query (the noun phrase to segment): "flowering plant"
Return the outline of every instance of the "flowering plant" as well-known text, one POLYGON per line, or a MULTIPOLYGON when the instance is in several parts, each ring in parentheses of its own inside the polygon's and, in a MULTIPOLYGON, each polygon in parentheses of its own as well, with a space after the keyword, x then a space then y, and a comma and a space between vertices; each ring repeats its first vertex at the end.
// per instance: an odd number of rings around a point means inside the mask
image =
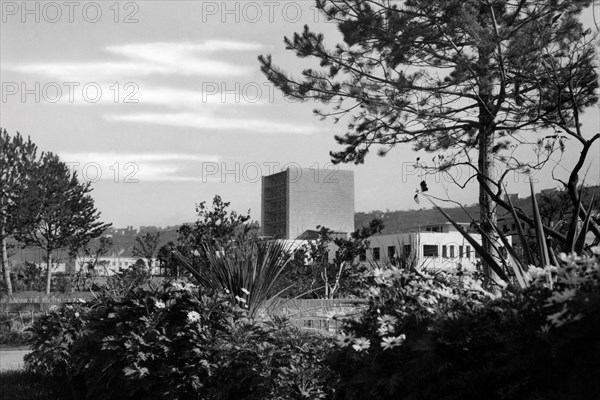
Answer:
POLYGON ((375 267, 365 278, 371 287, 365 292, 371 294, 369 306, 359 319, 345 321, 343 334, 337 335, 336 348, 329 357, 332 368, 342 377, 335 393, 337 399, 386 399, 409 398, 429 399, 504 398, 534 399, 541 398, 600 398, 600 385, 594 375, 600 373, 600 349, 596 340, 600 335, 600 250, 595 248, 593 257, 561 254, 558 267, 549 267, 539 271, 529 268, 528 288, 523 290, 512 286, 500 289, 493 293, 482 288, 481 282, 470 274, 434 271, 403 270, 393 267, 375 267))

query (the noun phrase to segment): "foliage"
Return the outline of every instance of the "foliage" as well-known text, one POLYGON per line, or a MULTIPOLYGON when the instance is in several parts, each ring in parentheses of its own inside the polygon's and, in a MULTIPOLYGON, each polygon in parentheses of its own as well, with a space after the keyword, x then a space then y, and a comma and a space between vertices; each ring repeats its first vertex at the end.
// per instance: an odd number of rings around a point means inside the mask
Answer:
POLYGON ((332 385, 338 378, 322 363, 322 358, 330 349, 332 345, 331 339, 317 334, 305 332, 297 327, 290 325, 289 321, 279 318, 259 322, 242 320, 230 333, 219 349, 219 365, 213 378, 215 382, 223 382, 223 384, 214 388, 210 398, 219 399, 251 399, 255 400, 272 399, 321 399, 330 398, 332 385))
POLYGON ((154 234, 147 232, 147 233, 136 235, 136 244, 133 249, 132 254, 134 257, 138 257, 146 259, 147 266, 151 271, 153 266, 152 262, 157 250, 160 239, 160 232, 157 232, 154 234))
POLYGON ((19 232, 17 238, 26 245, 34 245, 46 251, 47 266, 46 273, 46 293, 50 293, 52 256, 53 251, 67 246, 73 255, 92 239, 100 236, 111 224, 105 224, 99 221, 100 213, 95 209, 93 198, 89 195, 91 191, 90 182, 84 184, 79 182, 76 174, 70 172, 68 167, 55 155, 51 153, 45 153, 36 168, 34 174, 34 182, 28 186, 25 195, 34 200, 28 204, 27 217, 35 228, 19 232))
POLYGON ((263 241, 255 239, 248 241, 237 241, 235 245, 229 244, 227 248, 217 245, 204 244, 202 252, 205 256, 204 262, 186 258, 180 253, 176 253, 179 260, 200 286, 213 291, 226 291, 229 295, 231 301, 248 310, 250 315, 254 316, 263 302, 277 295, 274 289, 282 272, 289 264, 291 253, 288 245, 283 241, 263 241))
POLYGON ((26 262, 17 266, 13 272, 15 283, 15 291, 43 291, 45 286, 44 272, 44 268, 31 262, 26 262))
POLYGON ((339 350, 330 357, 331 366, 341 375, 341 383, 336 389, 335 399, 542 399, 591 399, 600 396, 600 385, 595 377, 600 373, 600 347, 595 339, 600 333, 600 248, 595 248, 595 257, 583 257, 561 254, 559 268, 541 269, 532 267, 525 277, 532 285, 524 291, 501 290, 500 296, 487 292, 467 274, 431 273, 385 268, 372 270, 368 278, 372 283, 372 296, 369 307, 359 320, 346 322, 345 333, 337 337, 339 350), (553 279, 553 290, 546 279, 551 272, 553 279))
POLYGON ((53 369, 46 372, 69 373, 79 397, 91 399, 177 399, 200 398, 209 400, 232 399, 285 399, 324 398, 325 384, 333 376, 320 362, 322 354, 331 346, 330 341, 301 331, 282 320, 260 321, 247 318, 247 312, 231 303, 228 295, 198 290, 190 284, 177 281, 159 287, 137 287, 120 298, 104 296, 92 303, 85 317, 86 324, 81 327, 82 314, 78 321, 72 318, 71 310, 63 309, 35 325, 34 352, 26 360, 29 369, 41 368, 48 362, 53 369), (77 325, 79 333, 68 335, 76 338, 75 342, 54 338, 53 334, 65 333, 77 325), (60 356, 52 362, 46 358, 56 353, 60 356))
MULTIPOLYGON (((474 247, 476 252, 484 259, 495 274, 495 276, 505 283, 516 283, 522 288, 529 286, 523 275, 535 262, 540 269, 557 262, 551 239, 546 236, 548 231, 543 221, 541 212, 543 208, 539 206, 532 182, 530 181, 531 202, 532 216, 528 222, 535 231, 535 246, 528 246, 529 238, 525 235, 519 214, 513 205, 511 199, 507 198, 507 207, 513 217, 520 243, 525 244, 521 255, 508 239, 506 234, 499 229, 488 220, 481 223, 472 222, 472 226, 486 239, 486 232, 481 226, 486 223, 491 226, 499 238, 501 243, 510 255, 510 258, 496 257, 494 253, 488 251, 481 245, 429 197, 426 195, 438 211, 444 215, 470 244, 474 247), (536 250, 535 255, 530 247, 536 250)), ((572 211, 566 234, 559 234, 554 230, 550 230, 559 241, 563 251, 570 253, 573 252, 579 255, 588 253, 585 242, 588 231, 592 231, 596 237, 596 242, 600 241, 600 234, 591 225, 591 220, 594 202, 594 195, 589 199, 590 203, 582 221, 580 221, 580 212, 583 208, 583 195, 584 187, 582 184, 576 203, 572 204, 572 211)), ((494 279, 486 281, 486 284, 493 283, 494 279)), ((572 197, 566 197, 570 202, 572 197)), ((499 253, 497 248, 495 254, 499 253)))
POLYGON ((159 248, 157 255, 157 260, 161 268, 164 272, 166 276, 171 277, 178 279, 181 277, 183 272, 185 272, 185 268, 182 267, 174 253, 177 247, 175 243, 170 241, 165 244, 159 248))
POLYGON ((36 320, 30 330, 33 334, 30 343, 32 351, 24 356, 25 368, 31 372, 62 377, 67 375, 71 372, 72 360, 70 351, 73 344, 83 335, 89 309, 82 304, 68 304, 59 308, 55 307, 47 314, 36 320))
POLYGON ((180 227, 178 231, 178 244, 186 249, 193 250, 200 250, 205 244, 226 246, 231 240, 240 239, 252 234, 253 226, 246 224, 250 219, 250 215, 241 215, 234 211, 227 211, 231 202, 224 202, 218 194, 213 197, 212 209, 208 209, 205 202, 199 203, 196 207, 196 211, 198 215, 198 219, 193 225, 185 224, 180 227))
MULTIPOLYGON (((499 242, 493 227, 496 223, 496 209, 492 199, 502 191, 502 181, 509 170, 523 171, 544 166, 555 150, 564 151, 566 139, 571 138, 584 147, 580 157, 585 158, 593 142, 600 138, 600 133, 588 140, 581 130, 578 114, 597 102, 598 77, 594 41, 578 20, 583 9, 590 5, 590 1, 559 0, 555 1, 414 0, 403 2, 375 0, 317 0, 316 7, 328 21, 336 24, 344 40, 331 48, 327 46, 323 34, 314 32, 307 26, 291 38, 284 38, 285 47, 300 58, 318 61, 318 67, 304 69, 299 77, 291 76, 273 64, 271 55, 259 57, 262 72, 286 95, 299 100, 315 100, 331 106, 329 110, 314 110, 317 116, 348 122, 346 135, 334 137, 345 148, 330 153, 335 163, 362 163, 372 147, 378 147, 378 154, 382 156, 399 144, 412 144, 415 149, 437 153, 437 163, 431 170, 446 172, 453 168, 462 168, 457 184, 463 187, 475 177, 479 185, 479 206, 483 231, 482 246, 487 253, 495 253, 499 242), (523 157, 520 153, 525 145, 529 145, 536 157, 523 157), (537 133, 540 128, 554 128, 555 132, 549 135, 537 133), (496 164, 501 165, 502 174, 496 174, 496 164)), ((489 275, 488 264, 484 262, 485 273, 489 275)))
POLYGON ((335 237, 334 232, 325 227, 317 226, 317 238, 309 238, 307 243, 294 251, 294 255, 289 267, 284 270, 281 281, 278 286, 283 289, 289 287, 283 294, 289 297, 331 298, 357 295, 359 290, 362 272, 362 267, 358 260, 361 255, 365 254, 369 246, 369 237, 382 231, 384 227, 383 222, 379 219, 375 218, 366 225, 351 233, 349 237, 335 237))
POLYGON ((12 295, 12 290, 7 251, 7 238, 13 235, 20 229, 26 229, 29 221, 21 215, 20 210, 28 208, 23 205, 31 199, 22 195, 31 178, 34 165, 37 161, 37 147, 29 138, 25 139, 17 132, 15 136, 9 136, 6 130, 0 127, 0 165, 0 175, 2 182, 0 190, 0 261, 3 273, 4 284, 8 295, 12 295))
POLYGON ((99 274, 101 267, 106 273, 107 261, 99 261, 100 257, 108 253, 113 246, 113 241, 111 237, 105 236, 101 236, 99 239, 85 245, 82 251, 85 261, 79 261, 79 268, 71 278, 71 282, 73 290, 78 291, 88 291, 92 288, 94 280, 99 274))

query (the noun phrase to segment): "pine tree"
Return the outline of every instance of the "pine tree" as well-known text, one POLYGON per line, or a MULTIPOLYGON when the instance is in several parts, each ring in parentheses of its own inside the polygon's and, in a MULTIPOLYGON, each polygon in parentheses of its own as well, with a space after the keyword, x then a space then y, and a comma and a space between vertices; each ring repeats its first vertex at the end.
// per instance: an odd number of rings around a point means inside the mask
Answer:
POLYGON ((287 49, 294 51, 298 58, 312 58, 319 61, 321 69, 304 68, 301 78, 295 78, 273 64, 271 56, 260 56, 261 70, 285 95, 302 100, 312 99, 333 106, 328 110, 314 110, 321 118, 332 117, 337 122, 348 116, 347 134, 335 138, 345 148, 330 153, 335 163, 363 163, 372 146, 377 146, 379 155, 384 155, 398 144, 409 143, 416 149, 438 153, 437 169, 444 171, 461 165, 471 171, 463 185, 475 177, 479 183, 480 219, 484 248, 494 255, 496 212, 492 194, 503 192, 501 183, 507 171, 540 167, 558 143, 562 149, 568 131, 562 131, 548 138, 535 134, 537 129, 577 125, 577 113, 596 102, 598 82, 592 40, 577 19, 590 0, 405 0, 317 0, 317 7, 329 21, 336 23, 344 40, 332 49, 326 47, 323 34, 312 32, 307 25, 302 32, 284 40, 287 49), (514 156, 517 147, 529 143, 543 151, 532 163, 514 156), (502 176, 494 174, 497 165, 505 168, 502 176), (572 77, 565 86, 561 83, 564 76, 572 77))

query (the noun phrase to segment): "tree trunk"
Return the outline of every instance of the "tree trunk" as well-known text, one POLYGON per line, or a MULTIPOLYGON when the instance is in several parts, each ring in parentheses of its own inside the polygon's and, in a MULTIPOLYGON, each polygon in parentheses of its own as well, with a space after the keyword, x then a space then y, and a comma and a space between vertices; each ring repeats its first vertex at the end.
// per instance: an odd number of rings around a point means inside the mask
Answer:
POLYGON ((47 253, 47 267, 46 284, 46 288, 45 292, 46 294, 50 294, 51 290, 51 278, 52 258, 50 249, 47 253))
POLYGON ((7 291, 7 295, 10 296, 13 294, 11 279, 10 274, 10 269, 8 264, 7 245, 7 238, 6 238, 4 225, 3 223, 0 229, 1 245, 1 266, 3 271, 3 275, 6 286, 7 291))
MULTIPOLYGON (((494 107, 493 100, 493 77, 490 70, 491 58, 491 51, 488 47, 479 48, 478 68, 479 90, 479 106, 478 165, 479 174, 484 178, 480 180, 479 196, 480 226, 482 230, 482 246, 485 252, 498 259, 498 252, 496 247, 499 239, 492 225, 497 225, 496 207, 485 187, 491 188, 490 184, 494 179, 494 159, 492 151, 495 138, 495 116, 492 111, 494 107)), ((495 280, 490 267, 485 260, 482 260, 482 266, 485 279, 489 283, 495 280)), ((489 12, 486 6, 481 7, 483 16, 489 12)))

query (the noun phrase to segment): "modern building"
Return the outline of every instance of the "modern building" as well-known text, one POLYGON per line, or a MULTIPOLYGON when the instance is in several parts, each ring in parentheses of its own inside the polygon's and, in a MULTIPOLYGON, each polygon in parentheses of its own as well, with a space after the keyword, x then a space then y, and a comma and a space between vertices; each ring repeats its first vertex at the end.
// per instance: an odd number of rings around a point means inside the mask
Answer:
MULTIPOLYGON (((369 250, 361 257, 361 261, 373 264, 382 263, 389 263, 402 266, 413 266, 417 268, 442 269, 456 268, 460 266, 464 268, 472 268, 479 262, 479 256, 471 245, 453 225, 448 223, 424 226, 402 233, 383 235, 379 234, 369 237, 369 250)), ((468 232, 480 245, 481 237, 479 233, 468 232)), ((463 228, 468 229, 469 223, 461 224, 463 228)))
POLYGON ((327 227, 335 232, 349 233, 354 231, 354 178, 353 171, 288 168, 284 171, 271 175, 262 177, 262 194, 261 227, 263 236, 281 239, 295 239, 303 235, 306 231, 315 230, 317 226, 327 227))

